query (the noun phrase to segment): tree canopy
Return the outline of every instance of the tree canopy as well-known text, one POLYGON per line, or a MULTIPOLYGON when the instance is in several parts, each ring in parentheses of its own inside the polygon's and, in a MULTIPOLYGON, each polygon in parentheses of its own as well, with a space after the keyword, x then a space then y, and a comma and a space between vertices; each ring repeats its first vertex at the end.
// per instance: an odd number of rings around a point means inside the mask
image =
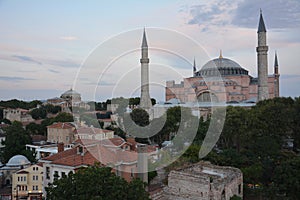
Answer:
POLYGON ((97 200, 145 200, 149 199, 149 194, 145 190, 145 186, 143 182, 139 179, 134 179, 129 183, 124 179, 118 176, 111 172, 111 168, 107 167, 101 167, 98 165, 96 165, 81 169, 75 173, 69 173, 69 175, 56 180, 46 188, 47 196, 47 200, 63 200, 67 199, 86 200, 86 199, 97 200))
MULTIPOLYGON (((261 101, 251 108, 233 107, 231 106, 227 107, 225 123, 220 137, 215 148, 203 159, 217 165, 232 166, 241 169, 243 173, 244 189, 244 196, 256 196, 257 199, 297 199, 299 196, 299 180, 300 168, 299 164, 300 140, 300 98, 288 98, 282 97, 261 101), (286 141, 293 141, 293 146, 286 146, 286 141), (255 189, 246 187, 249 185, 256 185, 255 189)), ((209 127, 210 119, 205 120, 200 119, 197 135, 194 139, 193 143, 181 157, 177 161, 173 163, 174 167, 182 165, 188 162, 192 163, 200 160, 198 156, 200 147, 209 127)), ((178 121, 178 114, 173 110, 172 122, 174 130, 176 130, 176 121, 178 121)), ((172 169, 172 165, 168 168, 172 169)))
POLYGON ((16 121, 6 128, 5 129, 5 133, 6 137, 5 141, 2 142, 3 145, 5 145, 1 153, 2 161, 5 163, 7 163, 9 159, 15 155, 23 155, 27 157, 30 161, 35 161, 32 151, 26 150, 26 144, 31 144, 31 138, 28 133, 24 130, 21 123, 16 121))

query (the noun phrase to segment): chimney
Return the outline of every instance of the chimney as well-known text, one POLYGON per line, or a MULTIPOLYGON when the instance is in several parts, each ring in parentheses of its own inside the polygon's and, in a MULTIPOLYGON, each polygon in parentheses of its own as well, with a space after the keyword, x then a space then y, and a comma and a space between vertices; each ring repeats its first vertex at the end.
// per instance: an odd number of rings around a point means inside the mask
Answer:
POLYGON ((59 154, 59 152, 63 152, 64 150, 64 143, 60 142, 62 143, 58 143, 57 145, 58 151, 59 154))
POLYGON ((138 171, 138 178, 139 178, 144 182, 148 183, 148 162, 147 145, 145 144, 139 144, 137 145, 138 159, 137 165, 138 171))

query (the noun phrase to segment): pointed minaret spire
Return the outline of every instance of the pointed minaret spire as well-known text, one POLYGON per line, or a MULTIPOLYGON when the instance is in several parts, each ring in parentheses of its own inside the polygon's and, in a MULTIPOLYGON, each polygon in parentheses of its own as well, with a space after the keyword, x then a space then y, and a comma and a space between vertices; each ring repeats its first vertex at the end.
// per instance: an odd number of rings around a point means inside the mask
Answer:
POLYGON ((148 48, 146 36, 146 32, 144 27, 143 37, 142 42, 142 48, 148 48))
POLYGON ((274 83, 274 95, 275 97, 279 97, 279 80, 280 82, 279 77, 280 77, 279 70, 279 66, 277 56, 277 51, 275 51, 275 55, 274 68, 274 74, 275 78, 274 83))
POLYGON ((275 52, 275 56, 274 67, 277 68, 278 68, 279 64, 278 66, 277 52, 276 50, 275 52))
POLYGON ((220 53, 219 58, 222 59, 223 58, 222 54, 222 50, 220 50, 220 53))
POLYGON ((193 70, 193 75, 195 78, 197 69, 196 67, 196 64, 195 57, 194 57, 193 70))
POLYGON ((262 10, 260 8, 260 16, 258 30, 257 32, 259 33, 260 32, 266 32, 266 29, 262 14, 262 10))

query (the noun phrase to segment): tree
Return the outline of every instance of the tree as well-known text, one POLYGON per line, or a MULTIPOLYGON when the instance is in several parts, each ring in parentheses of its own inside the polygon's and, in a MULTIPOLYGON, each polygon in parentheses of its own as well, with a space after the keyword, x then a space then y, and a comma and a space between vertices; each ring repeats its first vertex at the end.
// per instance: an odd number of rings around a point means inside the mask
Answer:
POLYGON ((60 200, 69 199, 84 200, 88 199, 115 200, 144 200, 149 199, 149 194, 145 190, 145 186, 143 182, 138 179, 134 179, 129 183, 124 179, 118 176, 111 172, 111 168, 107 167, 101 167, 97 165, 81 169, 75 173, 71 173, 66 177, 56 180, 46 188, 47 196, 47 200, 60 200))
POLYGON ((277 193, 281 195, 285 195, 291 199, 298 199, 300 196, 300 183, 299 185, 300 177, 300 160, 299 156, 289 160, 280 164, 280 165, 275 168, 274 172, 274 176, 273 181, 274 179, 275 188, 277 189, 277 193))
POLYGON ((26 150, 26 144, 31 144, 31 139, 29 135, 23 128, 21 123, 16 121, 15 122, 14 121, 10 127, 5 128, 6 139, 1 143, 6 146, 4 147, 2 153, 1 151, 1 156, 3 160, 4 163, 7 163, 9 159, 15 155, 24 155, 31 161, 35 161, 32 151, 26 150))
POLYGON ((231 197, 230 200, 242 200, 242 198, 236 195, 235 195, 231 197))
POLYGON ((44 135, 44 128, 41 124, 37 124, 33 122, 32 122, 27 125, 26 126, 26 130, 29 134, 30 135, 44 135))
POLYGON ((42 103, 41 101, 36 100, 29 102, 22 101, 15 99, 11 99, 13 100, 4 101, 0 101, 0 105, 1 107, 10 108, 20 108, 27 109, 36 108, 38 104, 39 105, 43 104, 42 103))
POLYGON ((243 108, 239 107, 233 107, 231 106, 227 108, 226 117, 219 144, 222 146, 226 148, 230 148, 235 147, 239 153, 244 143, 242 143, 242 139, 246 137, 247 135, 247 123, 248 125, 247 118, 247 112, 248 111, 243 108))
POLYGON ((51 124, 55 122, 70 122, 74 121, 72 114, 67 113, 63 112, 59 113, 56 117, 52 119, 52 123, 51 124))
POLYGON ((148 125, 149 125, 150 121, 149 123, 149 115, 144 109, 138 108, 139 109, 134 109, 130 114, 131 117, 134 122, 138 125, 142 127, 144 127, 148 125))
POLYGON ((32 118, 37 120, 38 119, 42 119, 46 118, 47 114, 47 111, 41 107, 42 108, 37 108, 33 109, 30 113, 32 117, 32 118))

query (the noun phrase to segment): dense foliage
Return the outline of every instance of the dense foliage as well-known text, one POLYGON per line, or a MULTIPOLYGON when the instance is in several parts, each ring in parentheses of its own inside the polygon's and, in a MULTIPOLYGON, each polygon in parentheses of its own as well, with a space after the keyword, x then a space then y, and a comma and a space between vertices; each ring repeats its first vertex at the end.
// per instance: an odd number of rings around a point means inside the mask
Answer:
POLYGON ((16 108, 29 109, 36 108, 38 104, 39 105, 43 104, 42 103, 41 101, 36 100, 28 102, 15 99, 11 99, 13 100, 4 101, 0 101, 0 107, 9 108, 16 108))
POLYGON ((59 106, 54 106, 50 104, 45 105, 41 106, 38 108, 33 109, 30 113, 33 119, 45 119, 48 113, 49 114, 56 114, 61 111, 61 107, 59 106))
MULTIPOLYGON (((259 102, 254 108, 228 107, 224 126, 216 148, 204 159, 218 165, 234 166, 242 170, 244 178, 245 192, 245 196, 249 196, 253 195, 258 198, 269 199, 297 199, 299 197, 300 167, 299 157, 300 143, 300 98, 276 98, 259 102), (288 145, 288 141, 292 141, 294 145, 288 145)), ((176 164, 184 162, 199 162, 198 153, 209 124, 209 120, 207 121, 200 120, 198 132, 193 145, 190 147, 176 164)))
POLYGON ((26 144, 31 144, 31 139, 27 131, 24 130, 21 123, 16 121, 12 123, 12 125, 5 128, 5 134, 6 138, 5 141, 2 141, 2 144, 6 146, 2 148, 1 155, 1 159, 3 163, 7 163, 10 158, 16 155, 23 155, 27 157, 30 161, 35 161, 32 151, 26 150, 26 144))
POLYGON ((97 165, 81 169, 77 172, 75 174, 71 173, 66 177, 61 178, 56 180, 46 188, 48 200, 63 200, 68 199, 85 200, 87 199, 96 200, 145 200, 149 199, 149 194, 145 190, 145 186, 143 182, 138 179, 134 179, 129 183, 124 179, 118 176, 111 172, 111 168, 105 167, 100 167, 97 165))

